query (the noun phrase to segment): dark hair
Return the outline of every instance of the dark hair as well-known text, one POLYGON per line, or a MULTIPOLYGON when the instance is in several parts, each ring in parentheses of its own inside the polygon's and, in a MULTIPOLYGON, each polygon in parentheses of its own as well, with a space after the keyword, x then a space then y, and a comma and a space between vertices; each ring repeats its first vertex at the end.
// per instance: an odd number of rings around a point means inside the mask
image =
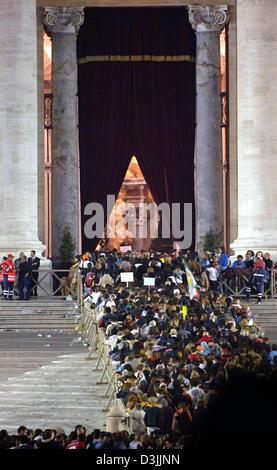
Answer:
POLYGON ((48 429, 46 429, 43 433, 43 439, 46 440, 50 439, 54 430, 48 429))
POLYGON ((93 433, 93 437, 96 439, 99 439, 101 434, 101 433, 100 429, 94 429, 93 433))
POLYGON ((24 432, 28 430, 27 429, 25 426, 20 426, 17 430, 18 435, 20 432, 24 432))

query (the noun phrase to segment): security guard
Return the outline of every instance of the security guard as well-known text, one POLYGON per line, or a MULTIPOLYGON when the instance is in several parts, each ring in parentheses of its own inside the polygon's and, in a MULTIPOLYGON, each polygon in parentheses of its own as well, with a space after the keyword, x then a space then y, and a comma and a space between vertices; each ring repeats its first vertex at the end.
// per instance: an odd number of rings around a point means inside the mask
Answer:
POLYGON ((7 258, 5 255, 2 259, 2 263, 0 265, 0 283, 2 291, 1 292, 1 296, 5 295, 4 294, 4 279, 3 264, 7 259, 7 258))
POLYGON ((14 284, 16 276, 16 270, 15 265, 13 262, 14 257, 11 253, 7 255, 7 259, 2 265, 3 272, 4 292, 4 298, 7 300, 13 300, 13 292, 14 284))
POLYGON ((250 295, 251 289, 254 285, 257 291, 257 304, 261 304, 262 302, 262 293, 264 280, 265 272, 260 258, 259 257, 255 257, 254 262, 254 266, 252 275, 246 285, 246 298, 249 299, 250 295))

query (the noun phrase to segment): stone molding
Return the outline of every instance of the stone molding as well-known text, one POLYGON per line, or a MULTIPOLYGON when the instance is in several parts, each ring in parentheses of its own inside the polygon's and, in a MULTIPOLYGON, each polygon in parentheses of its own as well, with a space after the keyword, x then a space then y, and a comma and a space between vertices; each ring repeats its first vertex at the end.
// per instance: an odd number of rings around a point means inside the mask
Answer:
POLYGON ((202 32, 221 31, 228 22, 229 20, 229 13, 227 5, 211 5, 207 6, 195 5, 188 5, 187 7, 189 14, 189 20, 193 28, 197 32, 202 32))
POLYGON ((49 34, 56 33, 72 33, 78 34, 79 28, 83 24, 84 20, 84 7, 45 7, 43 17, 44 24, 49 34))

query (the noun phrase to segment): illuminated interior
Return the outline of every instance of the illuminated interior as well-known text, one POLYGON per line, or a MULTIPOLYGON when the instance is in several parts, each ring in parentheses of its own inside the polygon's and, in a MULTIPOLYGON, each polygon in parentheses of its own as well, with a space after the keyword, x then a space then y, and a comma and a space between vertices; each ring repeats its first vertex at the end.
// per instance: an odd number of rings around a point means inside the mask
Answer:
MULTIPOLYGON (((142 173, 137 160, 135 156, 132 156, 131 160, 115 204, 112 215, 115 217, 116 224, 122 216, 118 211, 118 207, 130 202, 135 204, 139 201, 144 202, 148 204, 154 201, 142 173)), ((47 256, 51 257, 51 156, 51 128, 45 129, 44 140, 45 182, 45 240, 47 248, 47 256)), ((229 223, 228 206, 228 131, 227 126, 222 128, 222 156, 223 178, 223 196, 224 218, 224 241, 226 246, 228 246, 228 227, 229 223)), ((132 233, 129 237, 122 239, 117 236, 116 238, 106 239, 104 233, 103 240, 98 244, 98 248, 103 247, 110 249, 115 248, 119 250, 121 244, 129 245, 134 249, 149 249, 153 242, 150 237, 144 239, 132 238, 132 233)), ((50 37, 44 32, 44 93, 51 96, 52 90, 52 43, 50 37)), ((220 35, 221 76, 221 92, 227 92, 228 88, 227 77, 227 44, 226 29, 224 28, 220 35)))

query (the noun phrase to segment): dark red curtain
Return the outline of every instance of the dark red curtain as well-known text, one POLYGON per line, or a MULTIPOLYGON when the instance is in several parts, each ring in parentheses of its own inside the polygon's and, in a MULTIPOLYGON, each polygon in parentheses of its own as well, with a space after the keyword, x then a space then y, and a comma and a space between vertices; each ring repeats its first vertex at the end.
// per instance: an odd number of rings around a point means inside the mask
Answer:
MULTIPOLYGON (((195 54, 195 36, 189 23, 186 8, 85 8, 85 24, 81 27, 78 38, 78 60, 79 120, 82 214, 86 205, 90 202, 100 202, 105 209, 107 193, 117 196, 132 155, 136 155, 142 170, 156 203, 167 202, 194 202, 194 141, 195 119, 195 64, 191 59, 195 54), (132 55, 154 55, 154 60, 126 61, 126 57, 132 55), (115 61, 109 60, 111 55, 121 56, 115 61), (160 60, 159 56, 167 56, 168 60, 160 60)), ((87 240, 83 233, 83 249, 94 249, 98 240, 87 240)), ((82 228, 88 217, 82 215, 82 228)))

